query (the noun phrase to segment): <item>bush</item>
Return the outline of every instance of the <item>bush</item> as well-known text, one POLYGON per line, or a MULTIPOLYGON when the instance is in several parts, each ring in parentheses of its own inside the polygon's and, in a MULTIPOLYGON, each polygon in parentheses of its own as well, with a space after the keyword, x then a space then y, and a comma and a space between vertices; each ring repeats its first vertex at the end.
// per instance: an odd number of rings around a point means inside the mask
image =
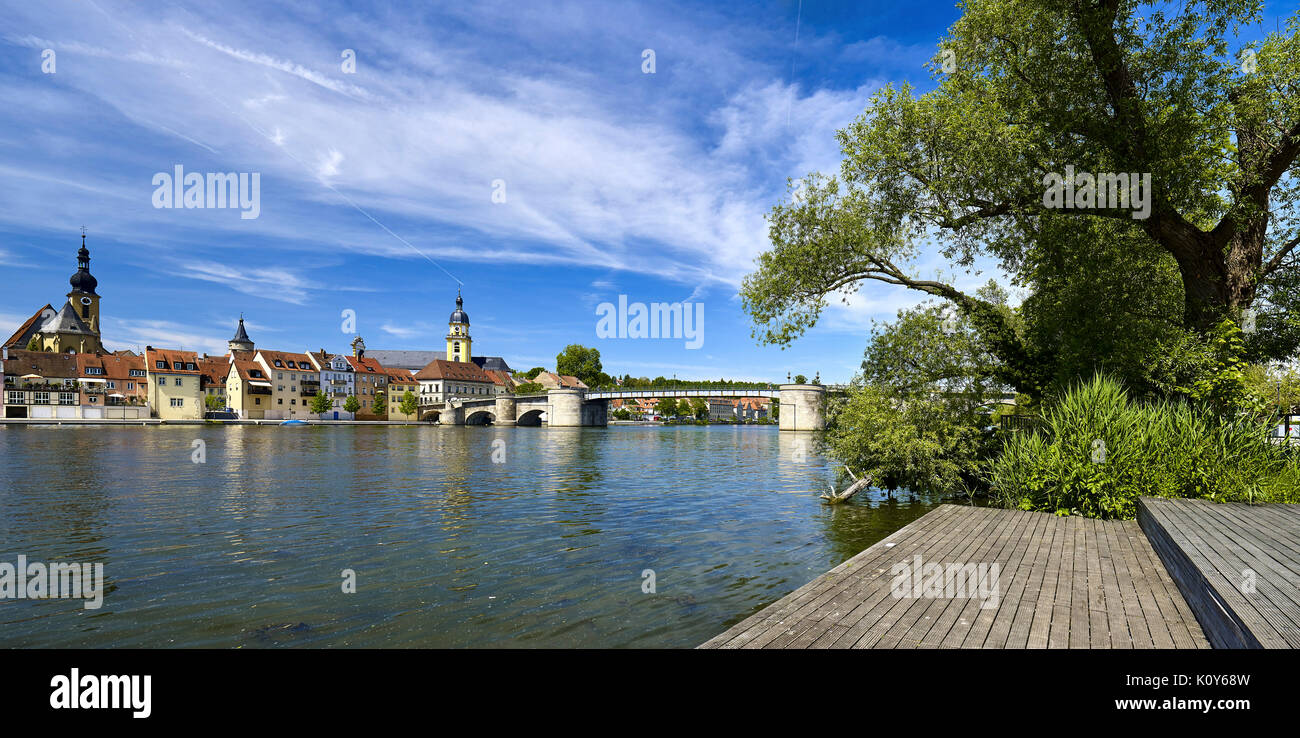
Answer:
POLYGON ((1041 431, 1011 433, 1005 438, 1001 452, 987 466, 993 496, 1008 507, 1102 518, 1134 518, 1137 497, 1202 498, 1215 501, 1300 502, 1300 453, 1295 448, 1268 442, 1269 425, 1246 415, 1222 416, 1205 406, 1165 400, 1139 404, 1130 399, 1125 389, 1113 379, 1100 376, 1070 387, 1064 394, 1046 403, 1041 431))

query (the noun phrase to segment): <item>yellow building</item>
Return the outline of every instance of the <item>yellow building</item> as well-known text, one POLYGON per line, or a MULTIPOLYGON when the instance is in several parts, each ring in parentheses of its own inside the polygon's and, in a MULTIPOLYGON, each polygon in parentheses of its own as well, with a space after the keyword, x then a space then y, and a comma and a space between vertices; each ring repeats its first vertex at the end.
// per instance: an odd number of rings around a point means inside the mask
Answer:
POLYGON ((234 359, 230 363, 226 380, 226 397, 231 410, 235 411, 241 419, 267 419, 267 411, 272 409, 273 385, 260 364, 250 360, 234 359))
POLYGON ((472 340, 469 333, 469 317, 463 310, 463 299, 458 288, 458 295, 456 301, 456 309, 449 318, 449 332, 446 338, 446 361, 470 363, 472 354, 472 340))
POLYGON ((419 412, 418 403, 420 388, 419 382, 408 372, 401 370, 388 370, 388 414, 387 419, 391 421, 417 421, 419 412), (410 392, 416 397, 417 405, 414 413, 406 414, 401 411, 401 403, 406 392, 410 392))
POLYGON ((161 349, 145 346, 145 367, 147 372, 148 400, 154 417, 170 420, 179 419, 202 419, 204 411, 202 380, 198 357, 195 352, 161 349))

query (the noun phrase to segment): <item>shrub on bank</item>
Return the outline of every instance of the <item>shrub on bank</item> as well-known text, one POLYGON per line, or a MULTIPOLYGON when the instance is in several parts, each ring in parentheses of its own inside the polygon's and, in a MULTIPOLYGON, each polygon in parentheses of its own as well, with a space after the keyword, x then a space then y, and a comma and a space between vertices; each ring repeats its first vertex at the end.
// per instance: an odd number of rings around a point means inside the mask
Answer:
POLYGON ((1042 429, 1036 432, 1012 432, 1004 439, 1002 449, 988 464, 991 494, 1006 507, 1106 518, 1134 518, 1137 500, 1139 496, 1206 498, 1215 501, 1300 502, 1300 450, 1265 440, 1271 427, 1250 417, 1221 417, 1208 408, 1175 401, 1133 402, 1119 382, 1102 376, 1075 385, 1045 408, 1042 429))

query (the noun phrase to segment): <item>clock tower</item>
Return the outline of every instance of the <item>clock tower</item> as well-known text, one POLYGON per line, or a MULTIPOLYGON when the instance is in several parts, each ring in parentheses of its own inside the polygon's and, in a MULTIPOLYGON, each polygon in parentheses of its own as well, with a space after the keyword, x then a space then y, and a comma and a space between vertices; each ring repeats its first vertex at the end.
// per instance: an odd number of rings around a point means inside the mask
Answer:
POLYGON ((458 288, 458 295, 456 299, 456 309, 449 318, 449 331, 446 337, 446 361, 470 363, 471 359, 471 350, 472 340, 469 333, 469 317, 463 310, 463 299, 458 288))

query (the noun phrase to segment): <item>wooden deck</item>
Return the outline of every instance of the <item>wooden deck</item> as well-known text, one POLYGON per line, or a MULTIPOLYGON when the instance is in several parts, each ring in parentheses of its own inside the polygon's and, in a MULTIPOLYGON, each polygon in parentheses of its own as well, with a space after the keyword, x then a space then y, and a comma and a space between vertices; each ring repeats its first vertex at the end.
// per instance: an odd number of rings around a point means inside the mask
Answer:
POLYGON ((1265 505, 1143 498, 1139 502, 1138 521, 1194 611, 1210 643, 1217 648, 1300 648, 1300 505, 1273 504, 1265 505))
POLYGON ((943 505, 700 646, 711 648, 1209 648, 1209 643, 1196 619, 1136 521, 1106 521, 1022 511, 943 505), (896 564, 915 566, 917 556, 928 565, 998 564, 996 595, 982 598, 955 588, 930 597, 920 590, 894 587, 896 564))

